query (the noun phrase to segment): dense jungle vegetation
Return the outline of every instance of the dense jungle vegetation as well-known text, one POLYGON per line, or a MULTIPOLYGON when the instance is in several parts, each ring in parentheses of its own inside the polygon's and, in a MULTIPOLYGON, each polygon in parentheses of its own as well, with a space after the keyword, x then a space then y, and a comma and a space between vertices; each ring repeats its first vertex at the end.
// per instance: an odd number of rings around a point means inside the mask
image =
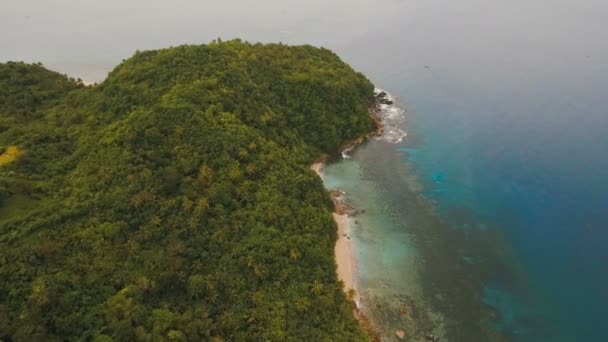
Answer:
POLYGON ((341 143, 372 130, 368 109, 373 100, 373 85, 328 50, 305 46, 292 47, 280 44, 251 44, 237 40, 136 53, 115 68, 102 83, 88 86, 37 65, 12 62, 0 64, 0 341, 187 341, 194 340, 241 341, 354 341, 367 339, 352 314, 353 303, 347 299, 336 276, 333 250, 336 232, 331 203, 319 179, 308 167, 320 154, 336 150, 341 143))

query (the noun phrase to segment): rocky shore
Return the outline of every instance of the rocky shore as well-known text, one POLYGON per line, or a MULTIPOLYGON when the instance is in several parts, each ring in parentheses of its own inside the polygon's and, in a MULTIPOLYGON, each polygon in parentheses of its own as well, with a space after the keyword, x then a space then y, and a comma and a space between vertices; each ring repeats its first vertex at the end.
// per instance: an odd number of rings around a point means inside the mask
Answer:
MULTIPOLYGON (((388 98, 388 93, 381 91, 375 94, 373 102, 368 111, 372 122, 372 131, 357 138, 346 142, 338 148, 339 155, 343 156, 357 146, 374 136, 381 136, 384 132, 384 125, 381 113, 381 104, 390 104, 394 103, 388 98)), ((331 156, 324 156, 325 158, 319 162, 324 162, 331 156)))
MULTIPOLYGON (((338 189, 333 189, 328 192, 334 205, 334 212, 333 216, 338 228, 337 238, 335 248, 335 253, 338 278, 344 283, 344 289, 347 295, 357 302, 355 281, 356 273, 356 261, 353 254, 350 233, 349 218, 358 214, 359 210, 347 202, 346 193, 338 189)), ((356 147, 374 136, 381 136, 384 132, 384 126, 381 114, 381 104, 393 104, 384 91, 375 92, 375 97, 373 102, 369 109, 369 114, 372 121, 372 130, 368 133, 347 142, 340 146, 334 155, 325 154, 321 156, 311 165, 311 169, 321 177, 324 163, 330 159, 336 157, 343 156, 356 147)), ((353 312, 360 325, 374 342, 381 340, 378 330, 374 325, 357 306, 353 312)))

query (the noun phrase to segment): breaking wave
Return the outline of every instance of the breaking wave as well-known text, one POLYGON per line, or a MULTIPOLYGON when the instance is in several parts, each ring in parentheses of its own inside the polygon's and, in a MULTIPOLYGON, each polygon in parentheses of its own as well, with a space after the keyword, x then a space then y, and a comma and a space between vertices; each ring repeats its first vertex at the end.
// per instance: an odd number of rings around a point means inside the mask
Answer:
POLYGON ((384 131, 382 135, 376 138, 378 140, 382 140, 387 142, 396 144, 402 142, 403 138, 407 136, 407 134, 403 127, 406 119, 406 111, 395 104, 395 99, 393 95, 386 91, 381 89, 375 89, 375 94, 377 95, 383 92, 386 94, 386 98, 391 104, 380 104, 380 115, 384 124, 384 131))

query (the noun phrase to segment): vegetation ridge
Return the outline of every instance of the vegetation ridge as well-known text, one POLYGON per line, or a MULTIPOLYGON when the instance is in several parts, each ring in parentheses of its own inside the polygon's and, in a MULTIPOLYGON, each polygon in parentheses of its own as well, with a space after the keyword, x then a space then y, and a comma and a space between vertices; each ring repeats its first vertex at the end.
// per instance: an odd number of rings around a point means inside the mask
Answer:
POLYGON ((335 273, 333 249, 336 233, 332 204, 319 178, 308 168, 317 156, 338 150, 343 143, 365 135, 375 128, 367 109, 374 104, 373 85, 327 49, 279 44, 252 44, 237 40, 138 52, 115 68, 102 83, 90 86, 35 65, 11 62, 0 64, 0 159, 13 154, 11 161, 0 164, 0 282, 0 341, 64 340, 125 341, 200 340, 344 340, 355 341, 368 339, 352 315, 353 305, 345 296, 335 273))

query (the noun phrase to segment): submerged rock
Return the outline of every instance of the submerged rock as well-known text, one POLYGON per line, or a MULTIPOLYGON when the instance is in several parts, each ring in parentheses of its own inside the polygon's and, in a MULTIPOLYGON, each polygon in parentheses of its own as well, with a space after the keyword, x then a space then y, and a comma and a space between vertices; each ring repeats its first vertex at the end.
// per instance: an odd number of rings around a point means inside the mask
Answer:
POLYGON ((334 205, 335 211, 336 213, 341 215, 345 214, 350 216, 354 216, 358 214, 358 210, 350 204, 346 202, 345 196, 345 192, 338 190, 332 190, 328 192, 334 205))
POLYGON ((439 342, 439 337, 432 334, 427 334, 426 336, 426 340, 430 342, 439 342))

